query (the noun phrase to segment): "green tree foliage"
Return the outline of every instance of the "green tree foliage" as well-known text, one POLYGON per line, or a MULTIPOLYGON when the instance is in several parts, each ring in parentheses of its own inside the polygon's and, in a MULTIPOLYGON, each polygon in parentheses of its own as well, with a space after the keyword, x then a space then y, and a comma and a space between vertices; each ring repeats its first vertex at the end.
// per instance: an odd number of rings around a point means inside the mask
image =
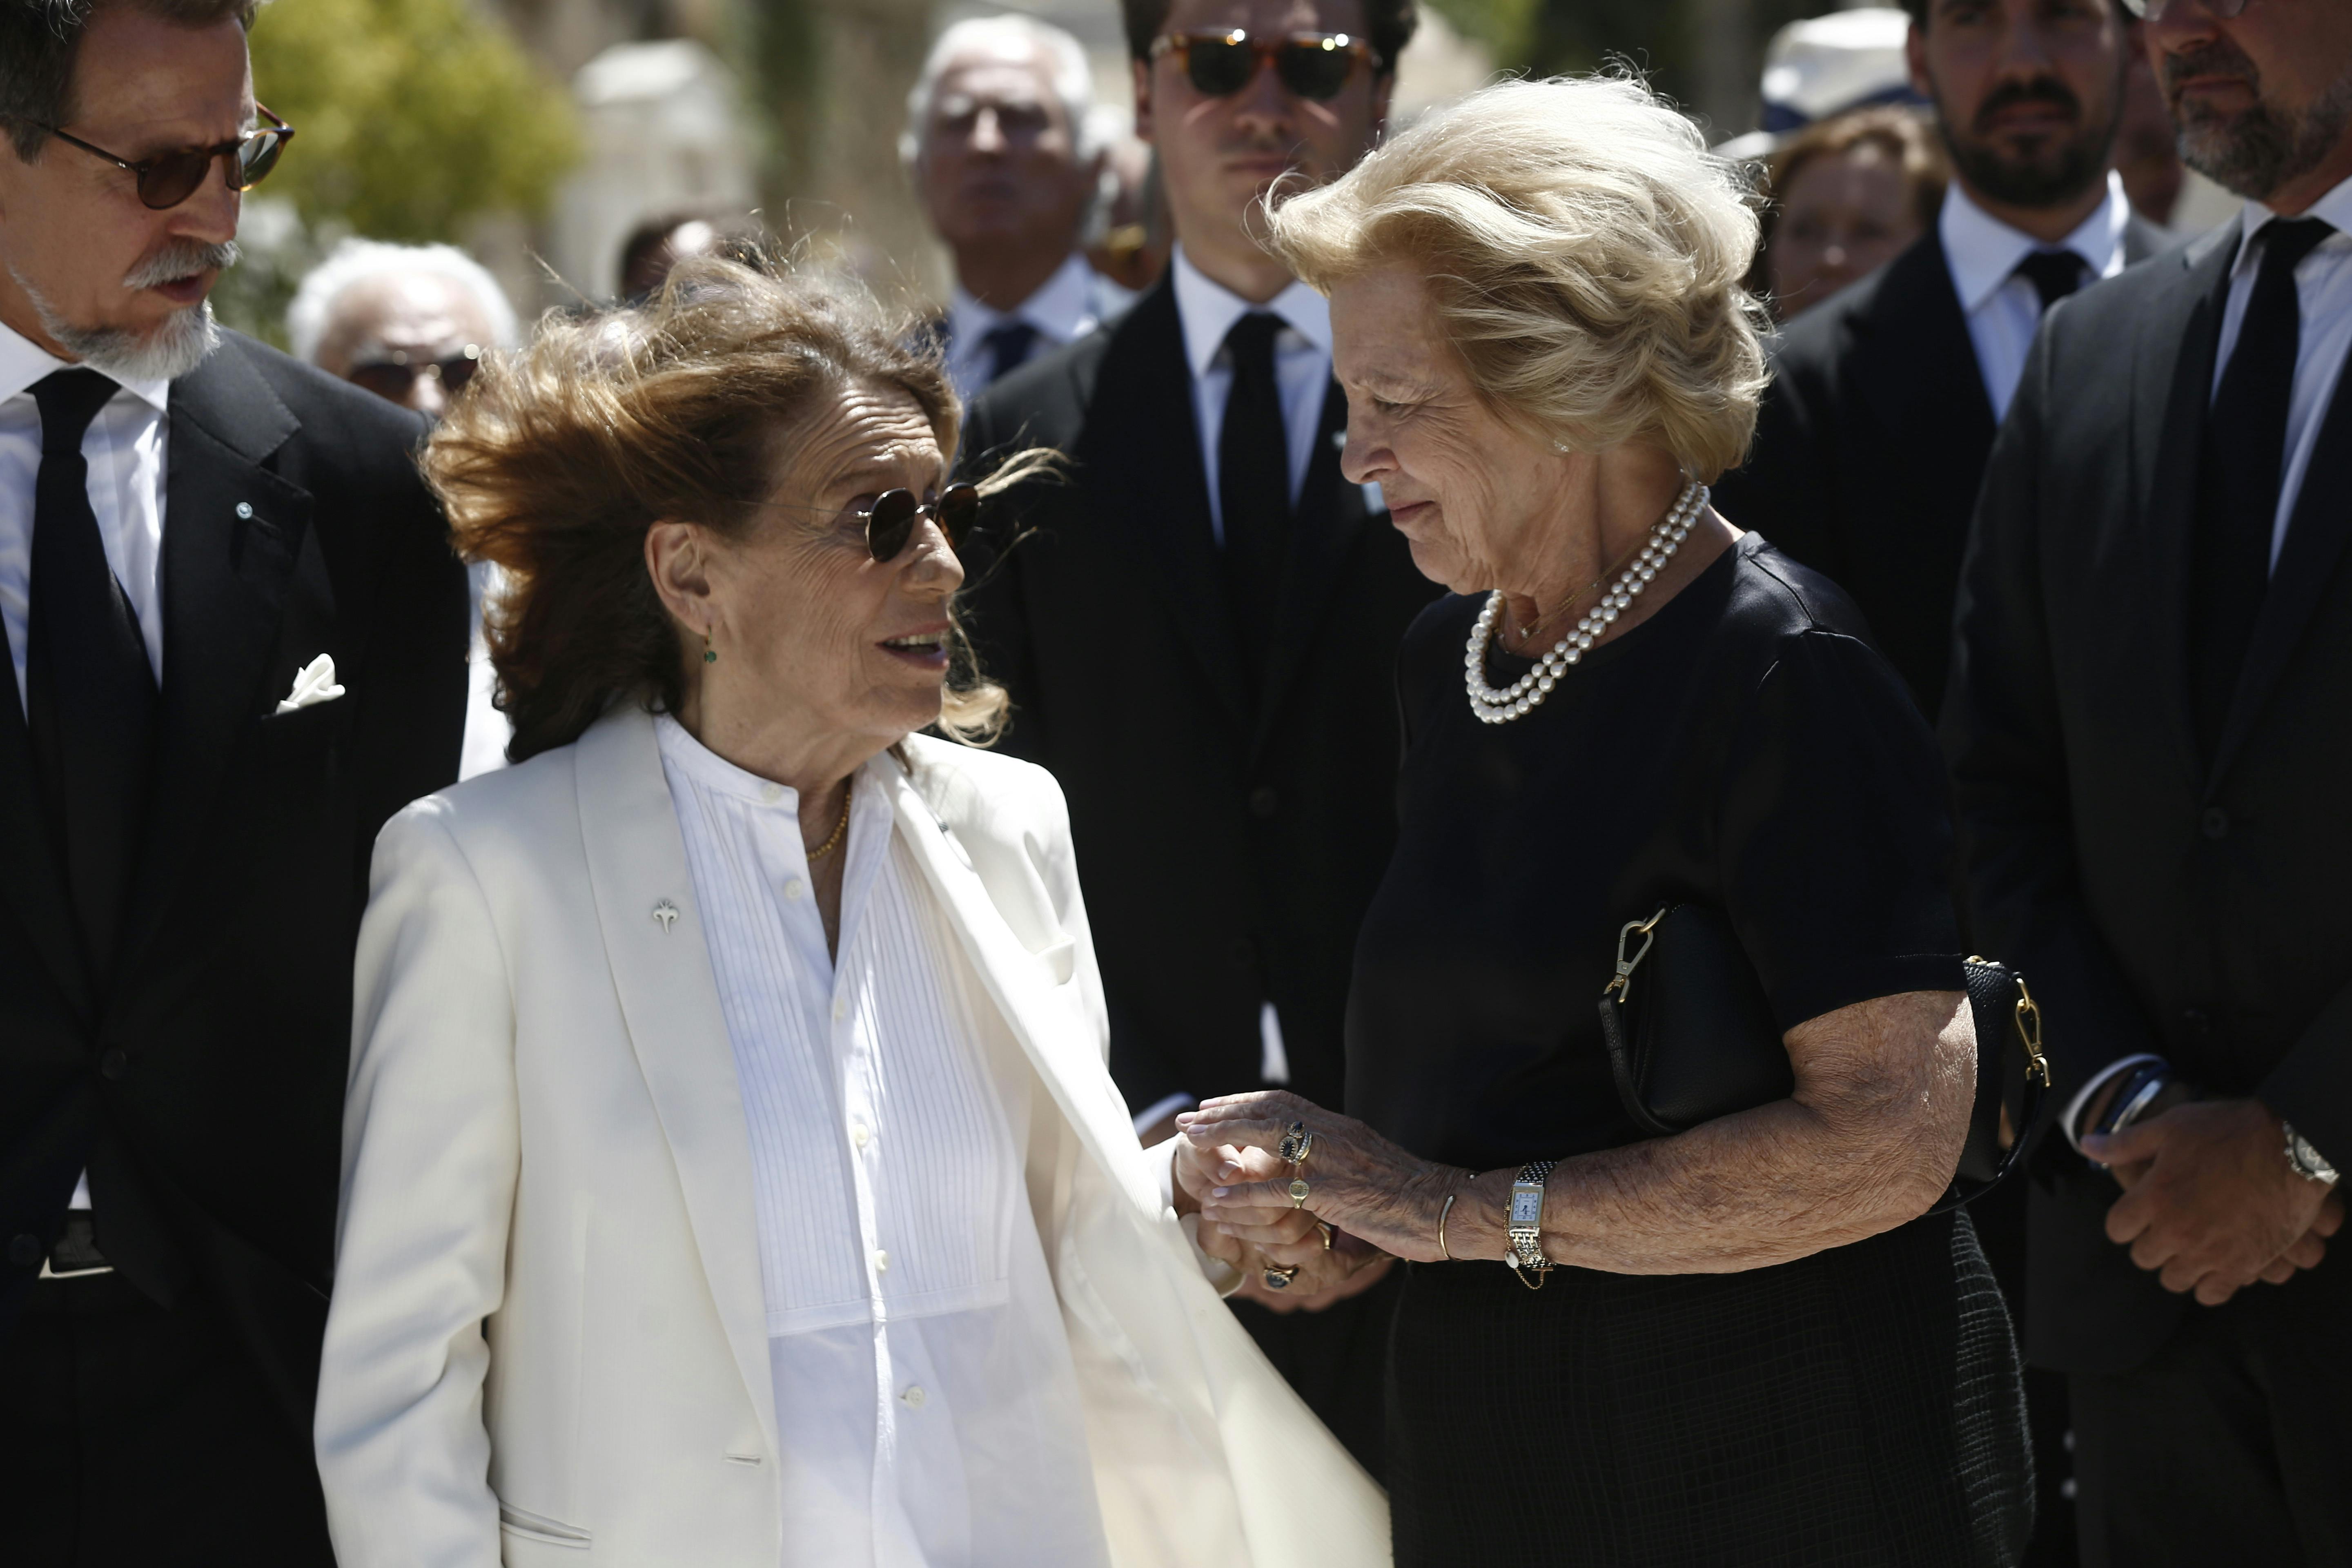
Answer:
POLYGON ((341 228, 373 237, 415 242, 457 239, 467 219, 487 212, 541 213, 580 150, 577 127, 562 88, 545 78, 508 33, 466 0, 277 0, 260 12, 250 39, 257 97, 295 126, 299 133, 264 192, 291 201, 310 230, 341 228))

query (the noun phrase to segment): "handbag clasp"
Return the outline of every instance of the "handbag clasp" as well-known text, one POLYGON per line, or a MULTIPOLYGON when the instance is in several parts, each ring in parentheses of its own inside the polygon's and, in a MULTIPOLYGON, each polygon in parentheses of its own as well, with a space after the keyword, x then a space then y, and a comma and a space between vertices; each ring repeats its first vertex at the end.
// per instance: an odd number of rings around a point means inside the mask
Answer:
POLYGON ((1622 926, 1617 944, 1614 976, 1604 989, 1604 997, 1615 992, 1622 1005, 1630 994, 1631 975, 1654 942, 1654 930, 1665 917, 1669 907, 1662 907, 1645 921, 1630 921, 1622 926), (1635 933, 1643 937, 1641 945, 1629 960, 1626 951, 1629 941, 1635 933))

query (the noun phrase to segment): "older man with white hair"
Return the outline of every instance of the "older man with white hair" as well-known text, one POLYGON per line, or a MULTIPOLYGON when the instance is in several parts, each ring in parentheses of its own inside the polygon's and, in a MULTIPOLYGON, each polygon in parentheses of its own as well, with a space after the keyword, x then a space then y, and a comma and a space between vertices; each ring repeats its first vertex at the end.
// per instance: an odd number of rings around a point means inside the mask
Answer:
POLYGON ((492 275, 472 258, 448 245, 407 246, 357 238, 345 240, 303 279, 289 310, 288 331, 295 356, 432 418, 460 391, 485 351, 519 342, 517 315, 492 275))
POLYGON ((940 36, 911 93, 901 153, 935 230, 953 254, 957 279, 947 312, 937 321, 958 391, 968 398, 1034 354, 1074 341, 1122 311, 1133 296, 1092 270, 1082 251, 1084 231, 1097 204, 1104 157, 1091 129, 1092 83, 1084 51, 1068 33, 1025 16, 1006 15, 960 21, 940 36))
MULTIPOLYGON (((289 308, 287 328, 295 355, 383 398, 435 420, 463 389, 486 351, 520 344, 518 316, 493 276, 474 258, 450 245, 411 246, 351 237, 305 277, 289 308)), ((488 657, 483 608, 504 586, 496 567, 485 563, 470 566, 469 692, 459 776, 466 779, 504 766, 512 726, 495 705, 495 676, 488 657)))

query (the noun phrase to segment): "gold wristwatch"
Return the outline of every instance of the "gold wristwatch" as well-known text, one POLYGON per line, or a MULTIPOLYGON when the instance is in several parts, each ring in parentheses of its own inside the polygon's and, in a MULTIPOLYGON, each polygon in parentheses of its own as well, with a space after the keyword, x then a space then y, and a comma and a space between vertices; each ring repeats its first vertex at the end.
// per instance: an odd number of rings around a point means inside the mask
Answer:
POLYGON ((1546 1274, 1555 1266, 1543 1252, 1539 1235, 1547 1177, 1558 1162, 1536 1161, 1523 1165, 1514 1179, 1507 1215, 1508 1263, 1529 1289, 1540 1289, 1546 1274))

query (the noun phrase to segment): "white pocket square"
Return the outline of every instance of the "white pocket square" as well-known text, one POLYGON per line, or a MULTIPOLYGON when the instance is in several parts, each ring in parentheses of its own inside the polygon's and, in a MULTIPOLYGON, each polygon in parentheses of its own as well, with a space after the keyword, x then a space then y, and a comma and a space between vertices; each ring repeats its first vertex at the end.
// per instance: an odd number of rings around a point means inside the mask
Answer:
POLYGON ((276 713, 284 714, 345 696, 345 688, 336 682, 336 672, 331 656, 322 653, 298 672, 289 696, 278 704, 276 713))

